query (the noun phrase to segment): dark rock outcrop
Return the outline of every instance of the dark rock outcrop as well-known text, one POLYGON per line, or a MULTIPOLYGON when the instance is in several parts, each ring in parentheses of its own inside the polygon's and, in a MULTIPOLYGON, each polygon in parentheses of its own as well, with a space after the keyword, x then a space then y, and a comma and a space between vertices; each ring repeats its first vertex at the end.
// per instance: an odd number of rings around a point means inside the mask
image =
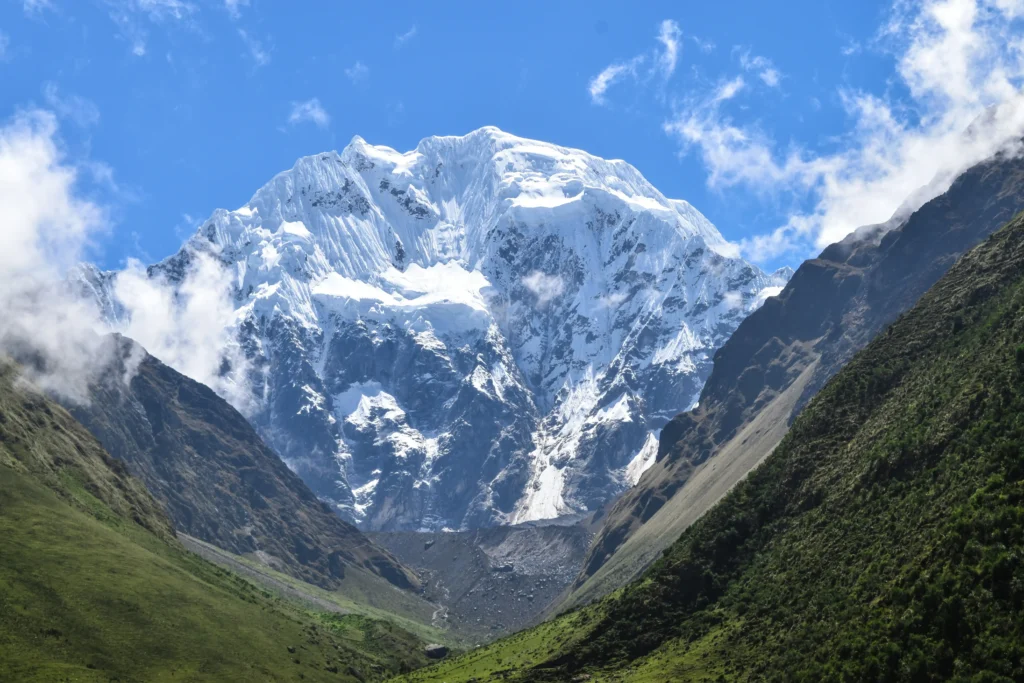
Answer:
POLYGON ((91 431, 109 453, 125 463, 133 475, 142 480, 165 509, 178 530, 236 554, 250 556, 305 581, 330 588, 343 581, 347 569, 356 568, 372 572, 405 589, 419 588, 418 579, 389 553, 373 544, 356 528, 340 519, 263 443, 246 419, 213 391, 166 366, 129 339, 119 337, 121 357, 92 388, 90 404, 68 406, 74 416, 91 431))

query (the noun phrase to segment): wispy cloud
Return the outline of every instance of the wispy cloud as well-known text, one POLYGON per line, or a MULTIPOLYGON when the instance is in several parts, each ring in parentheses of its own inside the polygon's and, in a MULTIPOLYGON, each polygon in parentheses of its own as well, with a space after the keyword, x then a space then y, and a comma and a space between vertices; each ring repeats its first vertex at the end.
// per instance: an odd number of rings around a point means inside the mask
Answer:
POLYGON ((746 86, 746 80, 741 76, 737 76, 730 80, 721 82, 714 92, 712 102, 716 104, 730 100, 736 97, 746 86))
POLYGON ((262 42, 254 37, 245 30, 240 28, 238 34, 245 45, 248 53, 257 68, 268 65, 271 60, 269 52, 264 46, 262 42))
POLYGON ((769 87, 778 87, 781 80, 781 74, 770 59, 766 57, 757 55, 752 55, 749 49, 743 49, 737 48, 740 66, 746 71, 751 72, 755 72, 760 79, 769 87))
POLYGON ((657 40, 664 45, 658 63, 664 77, 668 78, 673 74, 676 68, 681 47, 682 32, 677 22, 668 19, 661 22, 657 40))
POLYGON ((359 60, 356 63, 344 70, 346 77, 354 84, 359 83, 367 79, 369 75, 369 68, 359 60))
POLYGON ((193 28, 193 20, 199 9, 195 4, 181 0, 104 0, 110 16, 124 39, 130 43, 132 53, 136 56, 144 56, 147 52, 148 31, 147 24, 179 24, 193 28))
POLYGON ((712 52, 716 49, 716 44, 710 40, 705 40, 695 36, 690 36, 690 38, 701 52, 708 54, 712 52))
POLYGON ((416 36, 418 31, 417 26, 413 25, 410 29, 403 33, 395 36, 394 45, 396 49, 401 47, 416 36))
POLYGON ((241 17, 242 8, 249 6, 251 0, 224 0, 224 5, 230 17, 237 20, 241 17))
POLYGON ((55 9, 52 0, 23 0, 23 11, 28 15, 33 15, 48 10, 55 9))
POLYGON ((308 122, 314 123, 318 127, 326 129, 330 123, 330 116, 321 104, 318 98, 313 98, 300 102, 292 102, 292 108, 287 122, 292 125, 308 122))
POLYGON ((616 82, 626 77, 636 77, 637 69, 644 61, 644 56, 637 56, 627 62, 614 64, 608 66, 590 81, 588 89, 593 104, 605 104, 605 92, 616 82))
POLYGON ((0 32, 0 62, 6 61, 8 57, 8 52, 10 41, 9 36, 1 30, 0 32))
POLYGON ((69 120, 81 127, 90 127, 96 125, 100 119, 100 113, 98 107, 91 101, 83 97, 73 94, 61 94, 56 83, 48 82, 43 85, 43 97, 48 107, 56 113, 60 118, 69 120))
POLYGON ((686 104, 664 127, 683 144, 683 150, 698 153, 708 170, 708 185, 714 188, 741 186, 763 193, 785 193, 810 209, 796 212, 772 232, 746 240, 740 247, 753 260, 767 260, 785 253, 803 254, 839 240, 860 226, 885 222, 896 214, 910 212, 946 189, 958 173, 1001 150, 1017 149, 1024 130, 1024 42, 1019 38, 1024 8, 1022 0, 897 0, 878 42, 897 59, 896 79, 910 98, 894 99, 889 88, 881 95, 844 86, 837 92, 851 125, 828 152, 813 152, 796 145, 781 147, 756 119, 740 122, 721 96, 720 88, 686 104))
POLYGON ((664 80, 669 79, 675 72, 682 47, 682 32, 677 22, 667 19, 659 23, 656 38, 659 46, 647 53, 637 55, 627 60, 615 62, 606 67, 589 81, 588 90, 592 103, 598 105, 606 104, 606 93, 611 86, 624 80, 646 81, 658 74, 664 80), (651 66, 641 72, 641 67, 649 61, 651 66))
POLYGON ((541 308, 545 307, 550 302, 564 293, 565 289, 565 284, 563 278, 557 274, 553 275, 547 274, 540 271, 534 271, 522 278, 522 282, 526 289, 532 293, 536 298, 537 306, 541 308))

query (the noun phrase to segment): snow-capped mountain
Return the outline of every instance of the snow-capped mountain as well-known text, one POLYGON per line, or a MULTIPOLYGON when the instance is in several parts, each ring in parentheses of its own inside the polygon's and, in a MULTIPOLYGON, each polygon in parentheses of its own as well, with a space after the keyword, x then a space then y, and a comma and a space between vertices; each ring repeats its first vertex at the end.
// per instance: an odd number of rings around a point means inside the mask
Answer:
POLYGON ((789 271, 770 275, 734 256, 716 228, 687 202, 665 198, 631 165, 485 128, 461 137, 430 137, 405 154, 355 138, 342 152, 307 156, 269 182, 238 211, 217 210, 178 254, 149 271, 175 279, 199 253, 213 254, 232 273, 239 342, 252 363, 249 419, 316 493, 365 529, 461 528, 548 518, 595 509, 632 484, 655 457, 659 430, 670 417, 692 405, 709 373, 713 354, 747 315, 786 283, 789 271))

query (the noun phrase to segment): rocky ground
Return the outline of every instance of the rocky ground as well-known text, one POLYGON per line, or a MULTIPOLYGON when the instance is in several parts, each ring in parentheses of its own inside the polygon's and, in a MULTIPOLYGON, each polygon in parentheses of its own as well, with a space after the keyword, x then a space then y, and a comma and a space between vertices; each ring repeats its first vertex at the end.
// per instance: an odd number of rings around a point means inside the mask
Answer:
POLYGON ((369 534, 376 543, 389 550, 405 564, 418 572, 425 588, 425 597, 440 606, 435 617, 435 626, 447 627, 480 640, 489 640, 521 629, 539 621, 548 609, 563 593, 579 572, 590 541, 590 530, 581 523, 536 525, 532 524, 457 532, 397 532, 369 534))

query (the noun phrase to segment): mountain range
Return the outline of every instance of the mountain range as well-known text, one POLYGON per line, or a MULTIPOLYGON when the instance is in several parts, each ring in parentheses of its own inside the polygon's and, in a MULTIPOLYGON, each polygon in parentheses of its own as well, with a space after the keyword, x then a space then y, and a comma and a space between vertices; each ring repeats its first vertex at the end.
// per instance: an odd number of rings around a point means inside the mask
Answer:
MULTIPOLYGON (((149 278, 180 287, 199 258, 212 257, 230 276, 234 336, 244 353, 246 394, 235 402, 269 444, 317 495, 350 521, 368 530, 462 529, 551 518, 597 510, 635 483, 656 456, 658 434, 668 418, 693 405, 711 370, 711 358, 744 318, 785 285, 791 270, 768 274, 740 259, 711 223, 687 202, 665 198, 631 165, 485 128, 462 137, 429 137, 404 154, 355 138, 342 152, 307 156, 269 182, 241 209, 216 211, 176 255, 147 269, 149 278)), ((87 286, 115 325, 123 312, 113 303, 118 273, 86 272, 87 286)))

